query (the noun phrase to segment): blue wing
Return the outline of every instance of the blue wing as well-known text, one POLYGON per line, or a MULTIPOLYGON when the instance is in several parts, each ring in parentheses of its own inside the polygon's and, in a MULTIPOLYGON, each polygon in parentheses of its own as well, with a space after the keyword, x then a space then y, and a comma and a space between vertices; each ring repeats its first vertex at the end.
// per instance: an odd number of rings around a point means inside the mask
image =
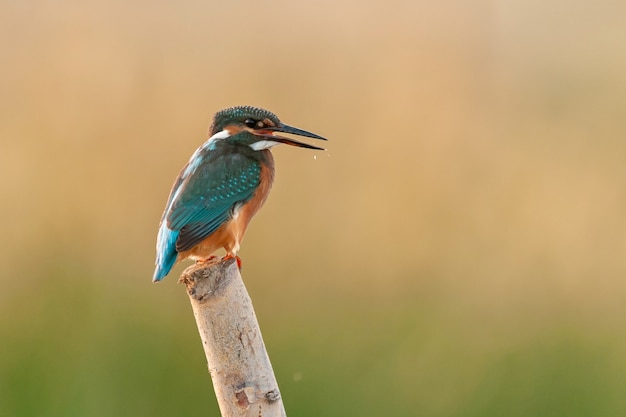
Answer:
POLYGON ((156 268, 153 281, 159 281, 167 275, 176 261, 178 253, 192 248, 214 232, 222 225, 232 218, 234 208, 239 204, 244 203, 251 199, 260 181, 261 166, 258 161, 253 160, 239 153, 220 154, 209 152, 204 155, 193 155, 201 160, 190 160, 177 179, 172 190, 162 218, 157 240, 157 253, 156 268))

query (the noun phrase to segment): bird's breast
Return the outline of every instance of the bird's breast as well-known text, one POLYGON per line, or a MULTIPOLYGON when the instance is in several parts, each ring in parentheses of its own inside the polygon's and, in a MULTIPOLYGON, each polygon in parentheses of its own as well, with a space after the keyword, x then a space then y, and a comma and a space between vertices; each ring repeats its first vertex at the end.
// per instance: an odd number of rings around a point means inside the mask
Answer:
POLYGON ((272 155, 269 150, 259 151, 264 154, 260 164, 261 168, 259 178, 259 184, 252 197, 249 201, 240 206, 237 215, 233 219, 234 221, 241 222, 244 227, 244 231, 252 217, 255 215, 265 202, 268 196, 272 186, 274 178, 274 163, 272 155))

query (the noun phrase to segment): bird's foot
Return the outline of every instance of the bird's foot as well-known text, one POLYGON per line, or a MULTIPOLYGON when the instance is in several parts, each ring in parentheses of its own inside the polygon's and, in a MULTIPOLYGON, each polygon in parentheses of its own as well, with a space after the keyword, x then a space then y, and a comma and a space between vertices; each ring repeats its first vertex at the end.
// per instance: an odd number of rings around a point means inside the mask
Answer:
POLYGON ((222 259, 222 261, 224 261, 235 258, 239 271, 242 267, 242 261, 240 257, 236 255, 230 254, 226 254, 222 259))

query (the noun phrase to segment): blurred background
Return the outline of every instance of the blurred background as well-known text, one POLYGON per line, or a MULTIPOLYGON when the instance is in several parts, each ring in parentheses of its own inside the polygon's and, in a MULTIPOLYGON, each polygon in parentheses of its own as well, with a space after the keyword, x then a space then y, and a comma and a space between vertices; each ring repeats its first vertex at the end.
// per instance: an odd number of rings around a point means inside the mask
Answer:
POLYGON ((626 143, 626 3, 615 1, 385 1, 247 2, 38 1, 0 1, 0 216, 3 220, 0 254, 0 416, 219 415, 187 295, 176 280, 185 265, 179 265, 161 285, 151 284, 157 226, 172 182, 193 151, 203 142, 214 111, 242 103, 269 108, 287 123, 329 137, 327 153, 280 146, 274 151, 278 173, 270 199, 249 227, 241 253, 244 279, 252 296, 289 416, 626 416, 626 143))

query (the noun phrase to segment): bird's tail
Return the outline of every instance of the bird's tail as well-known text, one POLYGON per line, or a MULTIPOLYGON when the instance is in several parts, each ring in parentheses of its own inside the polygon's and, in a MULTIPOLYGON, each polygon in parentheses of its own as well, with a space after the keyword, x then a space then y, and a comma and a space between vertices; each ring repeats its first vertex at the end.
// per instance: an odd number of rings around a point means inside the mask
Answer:
POLYGON ((169 259, 163 264, 157 264, 154 273, 152 281, 157 282, 161 281, 171 270, 176 260, 176 256, 174 256, 169 259))
POLYGON ((159 282, 170 272, 176 261, 178 254, 176 250, 176 243, 179 233, 178 231, 173 231, 168 228, 164 222, 160 227, 157 240, 157 248, 156 266, 153 277, 153 282, 159 282))

